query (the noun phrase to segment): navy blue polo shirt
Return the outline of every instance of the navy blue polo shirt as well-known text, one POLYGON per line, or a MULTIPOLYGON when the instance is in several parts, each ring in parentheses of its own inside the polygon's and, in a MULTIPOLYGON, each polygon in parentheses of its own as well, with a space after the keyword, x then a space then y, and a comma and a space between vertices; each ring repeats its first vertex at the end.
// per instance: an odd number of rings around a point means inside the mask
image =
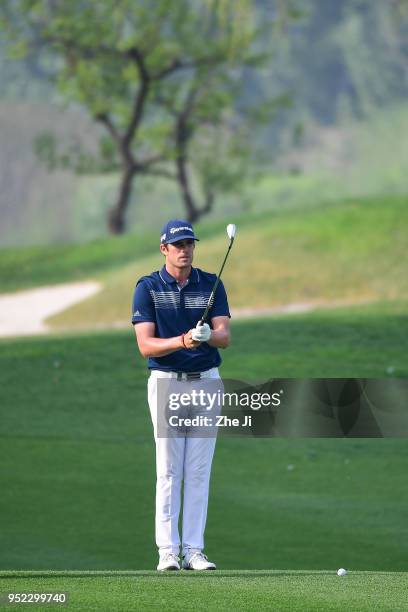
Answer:
MULTIPOLYGON (((140 278, 136 285, 133 300, 132 323, 147 322, 155 323, 155 336, 161 338, 175 337, 187 332, 196 325, 203 315, 216 279, 216 275, 205 272, 197 268, 192 268, 187 284, 183 288, 179 289, 175 278, 169 274, 164 265, 161 270, 140 278)), ((204 341, 200 346, 194 349, 180 349, 164 357, 148 358, 148 365, 149 369, 158 369, 168 371, 195 372, 204 371, 220 365, 221 358, 218 350, 204 341)), ((220 281, 207 320, 211 328, 211 318, 218 316, 230 316, 226 293, 222 281, 220 281)))

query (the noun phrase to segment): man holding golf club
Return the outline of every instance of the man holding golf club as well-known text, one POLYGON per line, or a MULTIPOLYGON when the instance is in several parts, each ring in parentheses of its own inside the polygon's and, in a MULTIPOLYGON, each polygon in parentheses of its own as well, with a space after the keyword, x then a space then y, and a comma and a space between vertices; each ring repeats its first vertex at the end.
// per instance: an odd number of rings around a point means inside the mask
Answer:
POLYGON ((192 570, 212 570, 217 567, 203 554, 211 465, 217 437, 161 436, 157 425, 160 414, 165 408, 158 399, 158 387, 168 378, 173 385, 196 385, 202 379, 202 385, 209 379, 220 379, 218 369, 221 359, 218 349, 227 347, 230 339, 229 324, 230 316, 226 293, 220 277, 234 239, 235 225, 228 226, 229 247, 218 277, 192 266, 196 237, 191 224, 183 220, 171 220, 161 229, 160 250, 166 260, 162 269, 139 279, 134 292, 132 317, 139 349, 142 355, 147 358, 150 375, 148 382, 148 399, 155 436, 157 481, 156 488, 156 542, 159 552, 158 571, 180 570, 180 543, 183 560, 182 568, 192 570), (181 543, 178 527, 183 482, 183 518, 181 543))

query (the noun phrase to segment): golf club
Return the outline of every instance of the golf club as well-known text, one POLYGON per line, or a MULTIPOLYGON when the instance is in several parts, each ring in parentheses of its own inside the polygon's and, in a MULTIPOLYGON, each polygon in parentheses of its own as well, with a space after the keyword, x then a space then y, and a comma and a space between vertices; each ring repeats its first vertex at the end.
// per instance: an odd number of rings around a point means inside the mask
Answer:
POLYGON ((200 325, 204 324, 209 312, 211 305, 220 280, 221 275, 223 270, 230 251, 235 238, 236 228, 235 224, 229 224, 226 229, 228 236, 230 240, 229 246, 220 270, 215 282, 207 304, 206 308, 202 317, 200 321, 200 325))

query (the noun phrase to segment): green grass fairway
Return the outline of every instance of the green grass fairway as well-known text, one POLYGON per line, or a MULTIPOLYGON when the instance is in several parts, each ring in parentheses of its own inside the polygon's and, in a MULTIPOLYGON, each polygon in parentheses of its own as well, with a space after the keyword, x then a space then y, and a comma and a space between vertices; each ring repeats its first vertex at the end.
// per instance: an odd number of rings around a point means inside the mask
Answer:
MULTIPOLYGON (((205 611, 256 610, 302 611, 309 610, 370 612, 374 610, 402 611, 407 609, 408 573, 362 572, 353 572, 340 579, 334 571, 273 571, 269 570, 243 571, 219 571, 208 573, 191 573, 183 572, 160 575, 156 572, 72 572, 64 574, 53 572, 32 573, 0 574, 0 592, 67 592, 69 600, 66 607, 70 610, 104 610, 108 611, 149 610, 160 610, 177 611, 181 609, 205 611)), ((4 606, 3 610, 15 610, 17 606, 4 606)), ((58 606, 45 606, 41 609, 58 609, 58 606)))
MULTIPOLYGON (((0 342, 0 441, 1 445, 0 498, 0 570, 105 570, 153 569, 157 563, 153 532, 155 472, 152 430, 146 399, 146 372, 144 360, 137 353, 132 331, 9 341, 0 342)), ((406 439, 275 439, 219 438, 214 461, 205 548, 222 569, 245 569, 334 570, 341 566, 354 570, 405 571, 408 556, 407 489, 408 448, 406 439)), ((223 376, 250 379, 305 376, 385 376, 386 366, 393 365, 397 376, 407 376, 408 320, 403 307, 389 306, 344 311, 243 322, 233 325, 233 344, 224 354, 223 376)))

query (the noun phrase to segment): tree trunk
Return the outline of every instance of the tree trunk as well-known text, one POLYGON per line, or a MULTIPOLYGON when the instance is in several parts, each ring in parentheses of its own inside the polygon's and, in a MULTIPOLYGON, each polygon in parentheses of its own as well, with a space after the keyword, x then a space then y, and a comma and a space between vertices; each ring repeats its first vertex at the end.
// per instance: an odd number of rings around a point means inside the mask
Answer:
POLYGON ((177 178, 182 196, 185 206, 187 213, 187 218, 186 220, 193 224, 197 219, 197 209, 196 209, 193 197, 190 191, 187 171, 186 166, 186 160, 184 156, 180 155, 177 159, 176 166, 177 164, 177 178))
POLYGON ((187 214, 187 220, 191 223, 198 221, 204 215, 211 211, 214 199, 212 193, 205 193, 206 199, 205 205, 201 208, 197 207, 190 185, 187 168, 188 160, 188 147, 194 132, 194 127, 190 122, 190 116, 193 110, 198 87, 193 87, 187 97, 183 110, 178 114, 175 129, 177 156, 176 160, 177 178, 187 214))
POLYGON ((122 234, 125 229, 125 213, 128 206, 131 192, 132 182, 135 174, 135 170, 131 166, 127 166, 122 176, 117 200, 115 204, 108 212, 108 225, 109 229, 112 234, 122 234))
POLYGON ((187 213, 186 220, 191 223, 195 223, 203 216, 209 213, 212 209, 214 201, 214 197, 212 193, 208 192, 206 194, 206 200, 204 206, 201 208, 197 208, 190 188, 186 164, 186 157, 181 155, 177 159, 176 166, 177 164, 177 178, 187 213))

